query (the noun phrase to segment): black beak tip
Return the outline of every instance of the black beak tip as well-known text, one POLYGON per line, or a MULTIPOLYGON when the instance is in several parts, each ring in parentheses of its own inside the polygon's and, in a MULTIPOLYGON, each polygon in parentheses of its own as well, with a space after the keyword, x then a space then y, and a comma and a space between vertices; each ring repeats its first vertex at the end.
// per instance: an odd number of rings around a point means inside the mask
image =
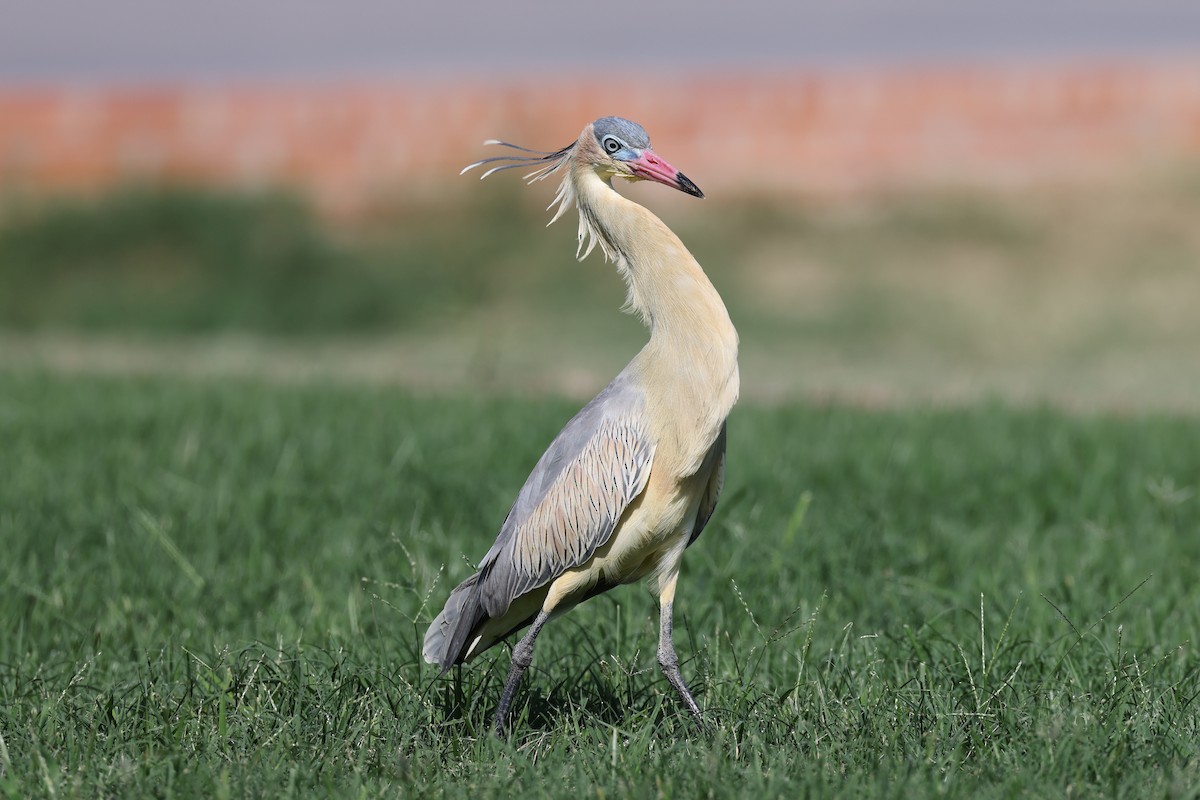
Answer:
POLYGON ((705 196, 698 186, 688 178, 681 172, 677 174, 676 180, 677 188, 682 191, 692 196, 703 199, 705 196))

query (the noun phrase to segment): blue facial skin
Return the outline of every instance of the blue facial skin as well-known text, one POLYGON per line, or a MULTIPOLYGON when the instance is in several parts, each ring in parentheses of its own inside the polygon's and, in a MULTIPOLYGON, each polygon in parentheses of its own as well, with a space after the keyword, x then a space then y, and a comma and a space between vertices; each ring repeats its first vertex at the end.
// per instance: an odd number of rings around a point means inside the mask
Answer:
MULTIPOLYGON (((623 118, 610 116, 598 119, 593 124, 594 135, 602 150, 615 160, 626 162, 637 161, 650 146, 649 137, 641 126, 623 118)), ((703 198, 704 194, 691 180, 681 173, 676 173, 673 183, 668 184, 685 193, 698 198, 703 198)), ((659 178, 654 179, 666 183, 659 178)))
POLYGON ((599 119, 593 124, 594 134, 604 152, 616 160, 625 161, 635 160, 641 156, 641 151, 650 146, 649 137, 641 126, 624 118, 610 116, 599 119))

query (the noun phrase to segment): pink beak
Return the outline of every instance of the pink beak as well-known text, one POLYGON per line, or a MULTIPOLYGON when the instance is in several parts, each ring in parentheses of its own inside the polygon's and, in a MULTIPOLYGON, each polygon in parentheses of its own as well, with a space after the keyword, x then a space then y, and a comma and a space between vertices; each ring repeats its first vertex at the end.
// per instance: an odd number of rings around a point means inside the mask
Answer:
POLYGON ((655 181, 670 186, 693 196, 700 198, 704 197, 703 192, 689 179, 685 175, 655 154, 650 148, 641 151, 641 155, 635 160, 627 162, 636 177, 655 181))

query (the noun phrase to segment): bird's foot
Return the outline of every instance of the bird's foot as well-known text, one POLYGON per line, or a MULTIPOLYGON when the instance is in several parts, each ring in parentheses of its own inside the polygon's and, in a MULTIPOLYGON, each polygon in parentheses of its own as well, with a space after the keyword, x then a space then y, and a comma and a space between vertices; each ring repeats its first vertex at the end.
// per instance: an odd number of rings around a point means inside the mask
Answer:
POLYGON ((664 675, 675 689, 686 707, 695 719, 702 722, 703 718, 702 712, 684 681, 676 659, 663 658, 659 661, 664 675))
POLYGON ((510 669, 510 673, 499 702, 493 722, 493 729, 496 736, 502 739, 507 739, 509 735, 508 724, 508 719, 512 702, 524 668, 515 663, 510 669))

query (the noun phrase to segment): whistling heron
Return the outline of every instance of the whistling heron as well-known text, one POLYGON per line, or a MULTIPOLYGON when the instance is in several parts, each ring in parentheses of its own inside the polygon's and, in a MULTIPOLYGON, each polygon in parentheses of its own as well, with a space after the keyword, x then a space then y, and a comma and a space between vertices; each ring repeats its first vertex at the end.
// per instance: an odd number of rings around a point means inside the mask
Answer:
POLYGON ((679 238, 657 216, 613 190, 612 177, 657 181, 699 198, 704 196, 696 184, 654 153, 643 127, 622 118, 604 117, 586 126, 576 142, 551 154, 489 140, 532 155, 489 157, 462 170, 493 163, 483 177, 504 169, 530 166, 529 183, 561 173, 553 223, 573 204, 579 212, 579 260, 598 244, 628 285, 628 307, 639 314, 649 329, 649 342, 613 381, 566 424, 534 467, 477 572, 455 588, 424 638, 423 657, 443 669, 468 661, 525 625, 532 626, 513 649, 510 669, 495 717, 496 731, 502 734, 516 688, 531 660, 536 638, 549 619, 606 590, 650 576, 656 584, 660 603, 659 665, 693 715, 701 713, 682 677, 672 635, 672 609, 682 552, 700 535, 716 506, 724 476, 726 418, 738 397, 737 334, 719 294, 679 238))

